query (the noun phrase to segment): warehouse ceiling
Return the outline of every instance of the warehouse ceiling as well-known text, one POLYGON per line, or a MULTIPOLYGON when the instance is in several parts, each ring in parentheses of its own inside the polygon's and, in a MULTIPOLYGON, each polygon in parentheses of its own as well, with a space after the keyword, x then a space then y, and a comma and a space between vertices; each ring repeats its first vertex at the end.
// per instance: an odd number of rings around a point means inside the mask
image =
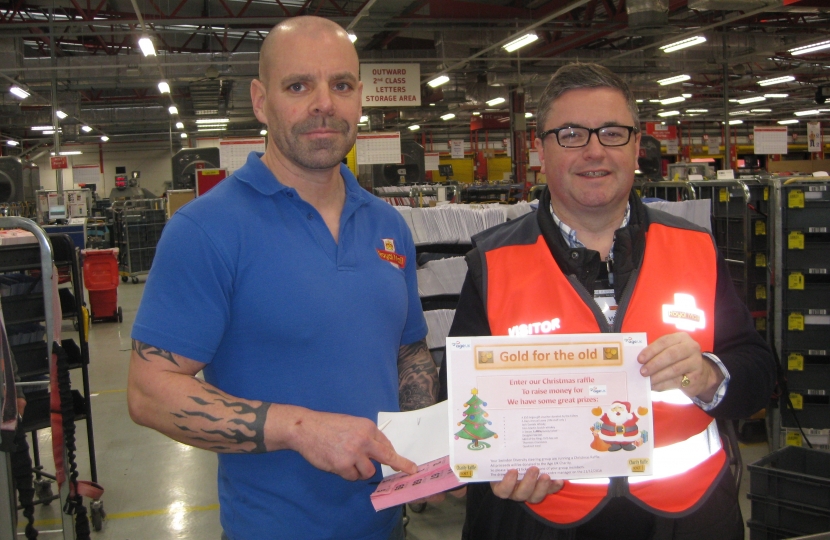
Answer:
POLYGON ((26 154, 52 146, 54 136, 30 128, 52 124, 52 101, 68 116, 60 122, 62 144, 97 143, 103 135, 112 143, 167 141, 179 147, 182 133, 198 137, 196 119, 220 117, 230 119, 221 136, 258 136, 262 127, 254 118, 249 100, 249 81, 256 76, 259 46, 270 28, 288 17, 307 14, 329 17, 357 36, 356 46, 362 62, 420 63, 422 87, 422 107, 364 109, 373 129, 398 130, 414 124, 436 139, 469 132, 472 113, 487 111, 486 101, 496 97, 508 98, 500 110, 506 114, 512 97, 520 95, 531 113, 549 75, 564 63, 578 60, 600 62, 624 77, 641 100, 641 120, 664 120, 658 114, 676 110, 679 114, 670 118, 698 129, 716 129, 724 119, 743 120, 745 126, 796 118, 795 112, 822 110, 801 120, 830 117, 830 102, 824 110, 816 102, 816 91, 825 86, 830 97, 830 48, 806 54, 793 54, 794 48, 830 40, 830 0, 191 0, 1 0, 0 13, 0 140, 20 143, 6 152, 26 154), (705 36, 706 42, 670 54, 659 47, 693 36, 705 36), (539 39, 515 52, 507 53, 501 45, 532 31, 539 39), (145 57, 137 44, 142 35, 152 38, 158 55, 145 57), (779 76, 793 76, 790 82, 761 87, 758 82, 779 76), (424 83, 443 73, 451 80, 435 90, 424 83), (23 101, 7 92, 15 83, 32 94, 23 101), (656 80, 688 74, 685 82, 661 86, 656 80), (161 95, 157 83, 166 80, 172 92, 161 95), (684 101, 667 105, 655 101, 686 96, 684 101), (440 120, 448 111, 457 115, 451 121, 440 120), (179 110, 175 116, 168 112, 171 104, 179 110))

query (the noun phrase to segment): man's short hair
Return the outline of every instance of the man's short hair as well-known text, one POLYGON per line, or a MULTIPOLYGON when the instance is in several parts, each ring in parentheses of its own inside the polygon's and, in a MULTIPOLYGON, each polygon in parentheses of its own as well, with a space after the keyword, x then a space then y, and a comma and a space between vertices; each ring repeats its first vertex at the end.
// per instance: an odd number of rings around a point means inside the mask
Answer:
POLYGON ((634 127, 639 130, 640 125, 638 109, 633 95, 628 85, 618 76, 599 64, 589 63, 573 63, 562 66, 554 73, 545 89, 542 93, 538 102, 537 115, 538 123, 537 132, 542 132, 549 128, 545 124, 553 102, 566 92, 570 90, 590 88, 611 88, 620 91, 624 97, 634 122, 634 127))

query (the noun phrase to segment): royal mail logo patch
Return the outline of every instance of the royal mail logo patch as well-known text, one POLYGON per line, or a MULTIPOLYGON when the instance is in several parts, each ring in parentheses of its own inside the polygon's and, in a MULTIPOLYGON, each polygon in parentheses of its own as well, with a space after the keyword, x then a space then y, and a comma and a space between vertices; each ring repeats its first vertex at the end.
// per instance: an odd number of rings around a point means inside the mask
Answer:
POLYGON ((694 297, 688 294, 679 293, 675 293, 674 298, 674 304, 664 304, 662 308, 663 322, 667 324, 673 324, 678 330, 689 331, 693 331, 705 328, 706 322, 704 310, 697 308, 694 297))
POLYGON ((393 239, 385 239, 387 238, 381 240, 385 249, 377 249, 377 253, 381 259, 387 261, 394 266, 400 269, 404 269, 406 262, 406 256, 395 252, 395 244, 393 239))

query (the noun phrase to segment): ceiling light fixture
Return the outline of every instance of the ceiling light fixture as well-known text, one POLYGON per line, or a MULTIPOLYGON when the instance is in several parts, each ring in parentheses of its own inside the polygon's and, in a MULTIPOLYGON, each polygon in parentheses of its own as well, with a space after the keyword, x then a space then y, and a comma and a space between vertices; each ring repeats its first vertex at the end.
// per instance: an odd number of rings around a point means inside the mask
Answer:
POLYGON ((829 48, 830 48, 830 40, 829 40, 809 45, 802 46, 791 49, 788 52, 793 55, 799 55, 806 54, 829 48))
POLYGON ((365 115, 364 115, 360 117, 359 122, 360 123, 364 123, 369 121, 369 117, 365 115))
POLYGON ((165 81, 162 81, 158 83, 158 87, 161 94, 169 94, 170 92, 170 88, 169 84, 165 81))
POLYGON ((695 36, 690 38, 689 38, 666 45, 659 47, 664 53, 669 53, 699 44, 707 41, 704 36, 695 36))
POLYGON ((230 119, 226 118, 220 118, 218 119, 198 119, 194 122, 198 125, 203 124, 217 124, 228 123, 230 119))
POLYGON ((12 94, 21 99, 25 99, 29 97, 30 93, 21 87, 17 85, 13 85, 9 90, 12 94))
POLYGON ((503 49, 508 52, 513 52, 525 46, 538 40, 539 38, 535 33, 531 32, 520 37, 502 46, 503 49))
POLYGON ((10 146, 14 147, 19 145, 19 142, 15 140, 7 140, 6 144, 9 146, 10 146))
POLYGON ((729 121, 729 125, 738 125, 743 124, 743 120, 737 119, 733 120, 731 120, 729 121))
POLYGON ((788 76, 784 76, 758 81, 759 86, 766 86, 784 83, 794 81, 795 77, 791 75, 786 75, 788 76))
POLYGON ((222 125, 223 126, 211 126, 201 127, 197 128, 197 131, 200 132, 222 131, 226 130, 226 126, 222 125))
POLYGON ((799 120, 795 119, 786 119, 788 120, 783 120, 776 122, 780 125, 786 125, 799 123, 799 120))
POLYGON ((348 35, 349 40, 353 43, 357 42, 357 38, 356 34, 349 32, 348 35))
POLYGON ((180 136, 180 138, 184 139, 188 137, 187 133, 181 133, 180 136))
POLYGON ((486 104, 491 107, 493 107, 501 104, 505 102, 505 98, 501 97, 498 97, 485 102, 487 103, 486 104))
POLYGON ((169 113, 172 115, 176 115, 178 114, 178 110, 176 106, 172 105, 168 108, 169 113))
POLYGON ((430 87, 435 88, 449 82, 450 78, 449 77, 445 75, 441 75, 432 80, 427 83, 430 87))
POLYGON ((680 114, 680 111, 676 110, 671 110, 673 111, 666 111, 658 113, 658 116, 662 117, 666 117, 678 115, 680 114))
POLYGON ((183 122, 177 122, 175 125, 176 128, 179 129, 183 129, 184 127, 184 126, 183 122))
POLYGON ((822 113, 818 110, 806 110, 802 111, 799 111, 792 113, 796 116, 804 116, 817 115, 822 113))
POLYGON ((747 104, 761 102, 766 100, 767 98, 763 96, 756 96, 748 98, 740 99, 739 100, 738 98, 737 103, 742 104, 747 104))
POLYGON ((735 111, 729 112, 730 117, 731 116, 744 115, 749 114, 749 111, 747 110, 738 110, 740 111, 735 111))
POLYGON ((85 125, 81 127, 82 130, 87 133, 91 132, 93 129, 93 128, 87 125, 85 125))
POLYGON ((764 94, 764 97, 772 99, 776 99, 787 98, 789 95, 786 93, 771 93, 767 94, 764 94))
POLYGON ((420 129, 420 125, 411 125, 407 128, 411 131, 415 131, 420 129))
POLYGON ((678 103, 682 102, 686 100, 687 99, 681 96, 675 96, 677 97, 667 98, 662 100, 659 102, 663 105, 678 103))
POLYGON ((40 126, 32 126, 31 125, 30 130, 35 131, 53 131, 55 127, 48 125, 42 125, 40 126))
POLYGON ((109 137, 105 135, 104 135, 100 137, 100 138, 102 142, 107 142, 109 141, 109 137))
POLYGON ((64 112, 60 110, 57 110, 56 113, 55 113, 58 118, 62 120, 68 117, 68 115, 64 112))
POLYGON ((767 113, 772 112, 772 109, 767 108, 764 108, 760 109, 751 109, 751 112, 754 113, 767 113))
POLYGON ((478 111, 474 111, 473 110, 472 115, 476 116, 480 116, 482 114, 478 111))
POLYGON ((707 113, 708 111, 708 109, 687 109, 686 112, 689 113, 707 113))
POLYGON ((440 118, 445 121, 451 120, 452 119, 456 117, 456 115, 452 113, 449 113, 442 115, 440 118))
MULTIPOLYGON (((64 156, 81 155, 82 151, 77 150, 75 151, 60 151, 57 155, 64 156)), ((53 152, 49 153, 54 156, 56 154, 53 152)))
POLYGON ((266 129, 261 129, 260 131, 260 135, 264 136, 268 133, 266 129))
POLYGON ((663 79, 656 81, 663 86, 672 84, 686 81, 691 79, 691 76, 684 74, 663 79))
POLYGON ((153 43, 151 39, 147 37, 143 37, 139 39, 138 44, 141 50, 145 57, 151 56, 155 56, 156 52, 153 43))

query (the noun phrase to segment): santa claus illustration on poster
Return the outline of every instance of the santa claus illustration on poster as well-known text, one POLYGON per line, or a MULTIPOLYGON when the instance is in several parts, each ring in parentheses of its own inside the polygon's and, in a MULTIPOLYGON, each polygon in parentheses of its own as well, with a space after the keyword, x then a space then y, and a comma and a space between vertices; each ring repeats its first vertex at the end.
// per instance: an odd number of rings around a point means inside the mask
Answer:
POLYGON ((632 451, 648 441, 648 432, 638 428, 638 420, 650 412, 644 407, 639 407, 636 414, 632 412, 630 403, 623 401, 615 401, 606 407, 597 407, 591 410, 595 416, 600 416, 600 420, 591 427, 593 438, 591 448, 601 452, 613 452, 621 450, 632 451))

